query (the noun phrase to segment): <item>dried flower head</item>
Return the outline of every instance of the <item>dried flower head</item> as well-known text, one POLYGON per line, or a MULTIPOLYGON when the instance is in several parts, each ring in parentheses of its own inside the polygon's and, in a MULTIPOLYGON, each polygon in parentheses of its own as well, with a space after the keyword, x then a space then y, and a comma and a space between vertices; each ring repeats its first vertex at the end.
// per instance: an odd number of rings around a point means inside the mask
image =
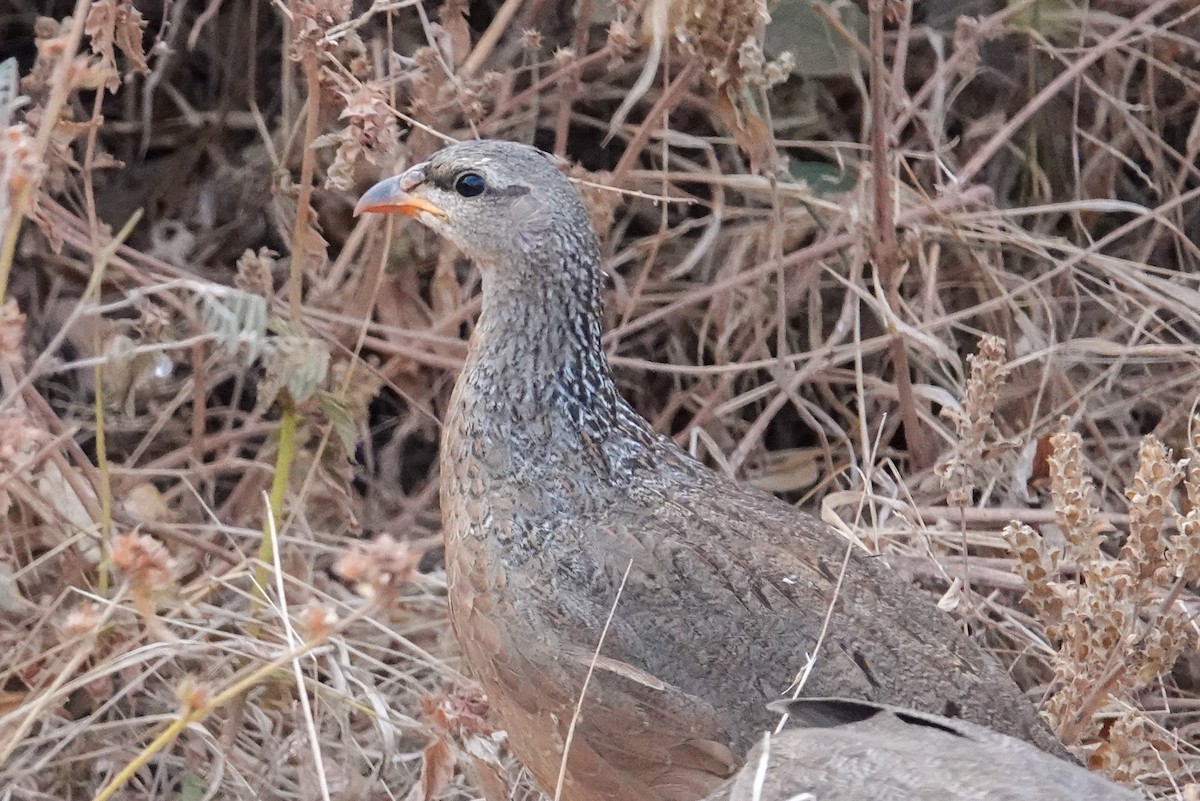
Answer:
POLYGON ((959 76, 968 78, 974 75, 978 69, 981 61, 980 50, 980 39, 979 35, 980 25, 978 18, 962 15, 957 18, 953 39, 954 49, 957 59, 957 71, 959 76))
POLYGON ((315 600, 310 600, 300 614, 300 627, 310 641, 322 639, 328 636, 331 632, 338 619, 337 613, 330 607, 315 600))
POLYGON ((185 676, 176 689, 176 696, 179 701, 184 715, 203 708, 208 704, 212 696, 212 691, 208 684, 192 676, 185 676))
POLYGON ((1065 430, 1052 436, 1053 452, 1048 459, 1056 518, 1066 541, 1062 549, 1052 549, 1028 526, 1013 523, 1005 530, 1017 558, 1016 572, 1025 580, 1028 601, 1034 606, 1057 650, 1052 662, 1055 677, 1045 713, 1066 742, 1090 745, 1093 766, 1120 780, 1145 773, 1149 760, 1158 760, 1142 721, 1128 717, 1136 695, 1171 671, 1182 653, 1195 642, 1189 614, 1174 597, 1172 588, 1182 560, 1191 560, 1184 537, 1166 538, 1166 528, 1174 520, 1187 521, 1176 514, 1172 500, 1183 469, 1172 462, 1170 451, 1153 435, 1142 440, 1138 467, 1128 492, 1131 531, 1117 558, 1110 557, 1100 548, 1105 521, 1096 505, 1079 434, 1065 430), (1077 576, 1061 575, 1063 567, 1076 571, 1077 576), (1125 724, 1111 725, 1114 715, 1125 724))
POLYGON ((26 412, 18 408, 12 407, 0 410, 0 477, 24 466, 25 460, 50 438, 43 426, 39 425, 29 418, 26 412))
POLYGON ((997 467, 996 459, 990 457, 989 451, 995 448, 1000 437, 994 418, 999 389, 1007 379, 1009 372, 1006 362, 1006 348, 1004 340, 989 334, 981 339, 976 353, 966 357, 970 369, 961 404, 958 408, 945 407, 942 414, 952 420, 957 436, 957 444, 935 468, 951 505, 965 506, 971 503, 974 489, 988 479, 997 467))
POLYGON ((1037 613, 1040 619, 1056 621, 1062 618, 1063 591, 1057 582, 1060 552, 1047 547, 1043 539, 1032 527, 1014 520, 1005 527, 1004 534, 1017 560, 1014 570, 1024 580, 1027 593, 1024 599, 1037 613))
POLYGON ((249 249, 245 250, 237 262, 234 283, 236 287, 242 291, 269 298, 274 293, 274 273, 277 267, 278 253, 266 247, 261 247, 257 253, 249 249))
POLYGON ((150 69, 142 43, 146 22, 131 0, 93 0, 85 24, 85 31, 91 39, 92 50, 100 56, 103 64, 110 77, 105 86, 111 93, 119 88, 120 82, 114 47, 120 50, 132 70, 144 74, 149 74, 150 69))
POLYGON ((173 582, 176 563, 162 544, 150 536, 134 533, 115 536, 112 545, 112 560, 114 565, 129 578, 136 591, 152 593, 166 589, 173 582))
POLYGON ((68 637, 73 638, 97 634, 103 620, 103 615, 100 606, 94 602, 88 601, 80 604, 68 611, 59 625, 60 631, 68 637))
POLYGON ((1134 570, 1138 581, 1166 585, 1172 577, 1166 562, 1165 527, 1169 518, 1174 519, 1174 509, 1171 496, 1183 473, 1182 466, 1172 461, 1170 452, 1158 438, 1151 435, 1144 438, 1140 446, 1138 468, 1126 493, 1130 503, 1130 530, 1119 559, 1134 570))
POLYGON ((521 45, 524 50, 534 53, 540 50, 543 44, 543 38, 541 32, 534 28, 525 28, 521 34, 521 45))
POLYGON ((294 60, 299 61, 310 55, 321 53, 332 53, 337 45, 326 37, 327 32, 348 20, 350 9, 350 4, 336 0, 300 0, 292 6, 294 10, 293 25, 293 39, 289 55, 294 60))
POLYGON ((790 51, 783 51, 773 60, 766 64, 763 73, 765 84, 768 88, 773 87, 785 82, 796 68, 796 60, 794 54, 790 51))
POLYGON ((390 597, 413 581, 421 555, 404 543, 398 542, 385 533, 366 547, 359 547, 341 557, 335 568, 339 575, 354 584, 357 592, 367 598, 390 597))
POLYGON ((1192 440, 1186 451, 1186 470, 1183 484, 1187 503, 1187 512, 1176 516, 1177 535, 1171 542, 1169 557, 1172 574, 1189 582, 1200 581, 1200 416, 1192 420, 1192 440))
POLYGON ((1111 527, 1099 516, 1095 504, 1093 487, 1083 453, 1081 436, 1076 432, 1065 430, 1051 436, 1052 452, 1048 459, 1051 476, 1051 490, 1057 522, 1069 545, 1068 556, 1083 563, 1095 562, 1100 556, 1101 532, 1111 527))
POLYGON ((761 82, 765 60, 762 55, 761 44, 766 25, 770 21, 766 0, 677 0, 671 14, 676 38, 690 52, 701 58, 710 76, 719 90, 729 84, 735 91, 745 85, 761 82))
POLYGON ((488 699, 481 689, 475 686, 468 687, 456 687, 444 693, 424 695, 420 700, 421 709, 424 716, 438 731, 455 736, 474 734, 490 735, 497 730, 490 720, 490 709, 488 699))
POLYGON ((626 20, 618 19, 610 23, 607 33, 607 47, 613 54, 613 59, 618 62, 625 60, 636 48, 638 43, 633 30, 626 20))
POLYGON ((577 57, 575 50, 570 47, 561 47, 555 50, 553 57, 553 63, 555 68, 560 70, 565 69, 571 65, 577 57))
POLYGON ((0 211, 6 212, 0 218, 7 221, 8 217, 7 210, 13 208, 13 201, 27 186, 36 185, 40 180, 45 167, 33 155, 33 137, 28 125, 19 123, 11 125, 0 131, 4 141, 0 141, 0 211))
POLYGON ((314 146, 333 144, 338 146, 334 160, 327 172, 326 187, 349 192, 355 184, 355 170, 366 163, 382 166, 394 164, 399 135, 395 116, 389 104, 387 93, 381 86, 369 83, 361 85, 352 91, 342 93, 346 106, 339 118, 348 121, 347 127, 340 131, 318 138, 314 146))

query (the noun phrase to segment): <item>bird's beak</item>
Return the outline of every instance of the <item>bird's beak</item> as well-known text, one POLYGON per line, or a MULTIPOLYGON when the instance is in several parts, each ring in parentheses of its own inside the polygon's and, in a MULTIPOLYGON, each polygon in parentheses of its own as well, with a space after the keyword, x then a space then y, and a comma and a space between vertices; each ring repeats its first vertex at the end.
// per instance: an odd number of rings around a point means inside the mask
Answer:
POLYGON ((447 217, 447 213, 421 195, 421 187, 425 184, 427 164, 422 163, 412 167, 403 173, 381 181, 370 188, 359 200, 354 209, 354 216, 367 212, 398 213, 415 218, 421 211, 443 218, 447 217))

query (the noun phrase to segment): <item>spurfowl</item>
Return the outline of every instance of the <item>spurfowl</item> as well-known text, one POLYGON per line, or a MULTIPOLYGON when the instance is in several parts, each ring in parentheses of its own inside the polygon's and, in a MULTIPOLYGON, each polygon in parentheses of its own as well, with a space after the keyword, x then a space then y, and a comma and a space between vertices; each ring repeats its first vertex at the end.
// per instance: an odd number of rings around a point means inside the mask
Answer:
POLYGON ((860 701, 806 698, 771 705, 789 716, 794 725, 752 749, 745 767, 730 784, 715 791, 706 801, 791 801, 810 798, 822 801, 1095 801, 1139 801, 1142 796, 1020 741, 968 722, 860 701))
POLYGON ((447 147, 422 163, 369 189, 355 209, 412 215, 457 245, 482 271, 483 308, 445 419, 440 452, 441 494, 451 621, 467 660, 510 738, 511 748, 546 791, 553 794, 566 753, 562 797, 571 801, 682 801, 700 798, 740 765, 746 752, 777 717, 765 705, 787 692, 811 653, 817 657, 802 691, 807 695, 850 696, 961 717, 1065 753, 1009 676, 920 593, 816 520, 777 499, 728 480, 694 460, 639 416, 617 391, 601 345, 601 259, 596 237, 578 194, 548 156, 531 146, 497 141, 471 141, 447 147), (569 746, 566 742, 582 693, 583 701, 569 746))

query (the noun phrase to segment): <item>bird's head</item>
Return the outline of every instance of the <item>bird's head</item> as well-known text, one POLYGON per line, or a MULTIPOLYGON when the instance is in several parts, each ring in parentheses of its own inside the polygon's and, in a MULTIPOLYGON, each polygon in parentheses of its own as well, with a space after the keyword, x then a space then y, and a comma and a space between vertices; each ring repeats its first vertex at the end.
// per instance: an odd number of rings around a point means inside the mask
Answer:
POLYGON ((512 142, 482 140, 457 143, 435 153, 429 160, 374 185, 360 198, 354 212, 390 212, 411 216, 441 234, 485 267, 522 261, 522 257, 569 247, 594 247, 590 224, 578 195, 565 176, 556 167, 550 155, 531 146, 512 142), (590 237, 591 241, 564 242, 564 237, 590 237))

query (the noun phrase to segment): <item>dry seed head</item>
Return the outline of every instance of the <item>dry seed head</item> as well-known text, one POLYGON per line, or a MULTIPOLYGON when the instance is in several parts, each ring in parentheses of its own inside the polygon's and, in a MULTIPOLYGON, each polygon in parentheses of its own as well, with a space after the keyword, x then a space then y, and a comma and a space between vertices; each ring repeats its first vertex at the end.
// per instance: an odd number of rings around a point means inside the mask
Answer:
POLYGON ((570 47, 560 47, 555 52, 553 56, 553 64, 556 69, 564 69, 571 65, 576 59, 576 53, 574 49, 570 47))
POLYGON ((348 120, 352 129, 359 132, 362 145, 367 150, 369 157, 394 159, 394 149, 398 142, 398 133, 395 116, 390 108, 387 93, 381 86, 371 83, 360 85, 352 92, 342 94, 347 105, 338 118, 348 120))
POLYGON ((631 28, 627 22, 619 19, 612 22, 609 26, 607 33, 607 47, 613 53, 616 60, 625 60, 637 46, 637 41, 631 28))
POLYGON ((1185 490, 1188 501, 1189 511, 1200 507, 1200 416, 1192 418, 1191 425, 1192 438, 1185 452, 1186 460, 1186 471, 1185 490))
POLYGON ((142 45, 143 35, 146 22, 131 0, 96 0, 91 5, 83 28, 90 38, 92 50, 101 57, 105 70, 110 75, 105 86, 112 93, 120 87, 120 79, 116 63, 115 48, 121 51, 132 70, 144 74, 149 74, 150 70, 142 45))
POLYGON ((26 466, 25 462, 49 437, 43 426, 38 425, 28 417, 26 412, 14 406, 0 411, 0 477, 26 466))
POLYGON ((1063 608, 1063 594, 1059 585, 1054 582, 1060 554, 1056 550, 1047 548, 1042 538, 1032 527, 1014 520, 1006 526, 1003 533, 1017 559, 1013 569, 1024 581, 1027 593, 1024 600, 1029 603, 1043 621, 1052 623, 1061 619, 1063 608))
POLYGON ((395 163, 399 137, 395 116, 391 110, 385 90, 379 86, 370 83, 360 85, 352 91, 340 93, 346 105, 339 118, 347 121, 346 127, 341 130, 319 137, 313 143, 314 148, 336 144, 337 148, 333 162, 327 169, 325 184, 326 188, 347 192, 356 184, 359 168, 368 163, 380 166, 395 163))
POLYGON ((674 22, 674 34, 684 47, 702 60, 706 69, 718 88, 728 85, 735 89, 762 81, 764 60, 761 53, 761 42, 766 26, 770 19, 765 0, 675 0, 671 5, 670 19, 674 22))
POLYGON ((763 75, 767 88, 773 87, 784 82, 790 77, 796 66, 795 55, 790 51, 782 51, 777 58, 766 64, 763 75))
POLYGON ((1200 581, 1200 514, 1194 507, 1185 515, 1178 515, 1176 521, 1178 533, 1171 543, 1169 559, 1173 576, 1191 582, 1200 581))
POLYGON ((1162 676, 1169 673, 1190 642, 1187 622, 1173 610, 1166 610, 1159 616, 1150 618, 1144 635, 1132 650, 1129 682, 1133 689, 1148 687, 1162 676))
POLYGON ((1200 580, 1200 417, 1192 420, 1192 441, 1186 449, 1186 470, 1183 484, 1187 503, 1186 514, 1176 514, 1177 535, 1170 541, 1169 556, 1170 568, 1174 577, 1194 582, 1200 580))
POLYGON ((459 93, 459 101, 465 118, 473 124, 480 124, 486 116, 487 112, 484 101, 485 95, 474 85, 466 85, 459 93))
POLYGON ((338 574, 355 585, 356 592, 369 599, 394 596, 399 589, 412 583, 421 557, 420 553, 414 551, 405 543, 398 542, 388 535, 382 535, 365 547, 360 546, 341 557, 335 568, 338 574))
POLYGON ((966 428, 958 430, 960 437, 971 437, 981 439, 997 434, 993 416, 997 402, 999 389, 1009 377, 1005 342, 997 336, 987 335, 980 340, 977 352, 966 357, 970 370, 964 396, 962 425, 966 428))
POLYGON ((1156 726, 1141 710, 1123 707, 1108 727, 1106 741, 1090 756, 1089 768, 1106 774, 1115 781, 1133 784, 1140 777, 1161 772, 1163 768, 1162 757, 1154 746, 1156 726))
POLYGON ((149 536, 135 533, 119 535, 113 539, 112 550, 112 560, 114 565, 129 578, 136 589, 147 592, 156 592, 168 588, 173 581, 176 562, 161 543, 149 536))
POLYGON ((33 156, 33 137, 28 126, 24 124, 15 124, 0 132, 4 138, 0 145, 0 176, 3 180, 0 191, 6 193, 6 199, 0 202, 0 209, 12 208, 13 201, 26 186, 39 182, 44 171, 44 165, 33 156))
MULTIPOLYGON (((34 34, 36 39, 44 41, 50 41, 62 36, 69 30, 71 22, 71 18, 64 18, 61 23, 52 17, 40 16, 36 18, 34 25, 34 34)), ((55 53, 61 53, 64 48, 59 48, 55 53)))
POLYGON ((1057 522, 1068 543, 1073 557, 1085 564, 1097 561, 1101 555, 1099 546, 1103 538, 1098 533, 1108 527, 1100 517, 1094 503, 1094 496, 1091 479, 1087 472, 1080 434, 1072 431, 1062 431, 1051 436, 1052 452, 1048 459, 1051 477, 1051 491, 1054 502, 1057 522))
MULTIPOLYGON (((1097 542, 1098 514, 1091 501, 1091 482, 1085 475, 1080 436, 1064 431, 1052 437, 1051 478, 1057 516, 1079 569, 1079 580, 1057 584, 1064 605, 1058 621, 1048 621, 1047 633, 1059 646, 1053 661, 1056 689, 1047 706, 1059 732, 1070 731, 1087 742, 1100 742, 1093 763, 1117 779, 1146 773, 1145 754, 1131 750, 1130 743, 1145 745, 1147 737, 1108 726, 1100 713, 1112 708, 1114 700, 1128 699, 1168 675, 1183 652, 1193 643, 1193 633, 1185 612, 1175 606, 1164 608, 1162 600, 1180 563, 1162 533, 1169 520, 1179 520, 1182 533, 1189 520, 1176 514, 1171 498, 1184 467, 1172 462, 1169 450, 1155 437, 1145 437, 1140 448, 1138 468, 1128 490, 1131 519, 1129 539, 1117 560, 1102 553, 1097 542)), ((1019 560, 1018 572, 1036 582, 1038 564, 1028 532, 1017 529, 1011 538, 1019 560)))
POLYGON ((97 634, 104 618, 100 606, 94 602, 89 601, 80 604, 68 612, 63 618, 59 626, 60 631, 68 637, 73 638, 97 634))
POLYGON ((527 28, 522 31, 521 38, 521 45, 524 50, 535 53, 541 49, 543 42, 542 34, 537 29, 531 28, 527 28))
POLYGON ((950 505, 963 506, 970 504, 975 487, 987 478, 985 471, 995 467, 996 461, 987 457, 989 447, 1000 438, 993 417, 1000 387, 1008 377, 1005 342, 997 337, 989 335, 981 339, 977 352, 967 357, 970 369, 960 408, 946 407, 942 413, 953 421, 958 440, 954 448, 935 468, 950 505))
POLYGON ((1138 468, 1127 491, 1130 507, 1130 527, 1129 536, 1121 553, 1121 561, 1130 566, 1139 580, 1145 581, 1153 579, 1157 571, 1166 570, 1166 552, 1164 530, 1168 519, 1174 519, 1176 511, 1170 497, 1182 474, 1182 466, 1171 462, 1171 453, 1157 437, 1149 435, 1143 439, 1139 452, 1138 468))
POLYGON ((245 250, 236 263, 236 272, 233 284, 242 291, 264 297, 272 297, 274 290, 274 274, 277 264, 278 253, 266 247, 261 247, 257 253, 249 249, 245 250))
POLYGON ((300 0, 290 7, 294 10, 292 29, 293 37, 288 55, 294 61, 301 61, 307 56, 317 56, 321 54, 332 54, 338 45, 325 38, 327 32, 348 20, 350 4, 339 0, 300 0))
POLYGON ((134 329, 143 341, 149 341, 162 342, 166 331, 170 328, 174 320, 173 313, 162 306, 143 298, 134 300, 134 305, 138 312, 138 317, 134 323, 134 329))
MULTIPOLYGON (((56 82, 54 76, 56 68, 63 58, 71 39, 72 17, 67 17, 60 21, 40 16, 34 24, 35 45, 37 50, 37 57, 33 66, 21 81, 21 92, 31 97, 35 105, 28 111, 26 119, 37 128, 35 121, 41 117, 39 105, 47 100, 56 82)), ((69 64, 67 86, 71 89, 95 89, 120 80, 114 69, 106 64, 103 58, 78 55, 69 64)), ((71 112, 65 109, 58 121, 62 122, 71 119, 71 112)))
POLYGON ((192 676, 185 676, 176 689, 176 695, 181 705, 183 715, 205 707, 211 698, 211 689, 207 684, 192 676))
POLYGON ((978 19, 964 15, 958 17, 953 37, 954 52, 957 60, 957 72, 961 77, 973 77, 979 67, 980 61, 980 23, 978 19))
POLYGON ((414 51, 411 57, 413 65, 418 72, 426 74, 433 73, 440 73, 440 57, 438 52, 435 48, 428 46, 418 48, 414 51))
POLYGON ((338 619, 336 612, 331 608, 314 600, 310 600, 303 609, 300 616, 300 627, 310 642, 328 636, 338 619))
POLYGON ((753 76, 762 76, 767 61, 759 43, 754 38, 746 38, 738 48, 737 63, 737 68, 742 75, 753 76))
POLYGON ((428 694, 421 697, 420 704, 423 715, 438 731, 455 736, 477 735, 490 736, 497 730, 490 720, 490 707, 487 697, 479 687, 456 687, 447 692, 436 694, 428 694))

